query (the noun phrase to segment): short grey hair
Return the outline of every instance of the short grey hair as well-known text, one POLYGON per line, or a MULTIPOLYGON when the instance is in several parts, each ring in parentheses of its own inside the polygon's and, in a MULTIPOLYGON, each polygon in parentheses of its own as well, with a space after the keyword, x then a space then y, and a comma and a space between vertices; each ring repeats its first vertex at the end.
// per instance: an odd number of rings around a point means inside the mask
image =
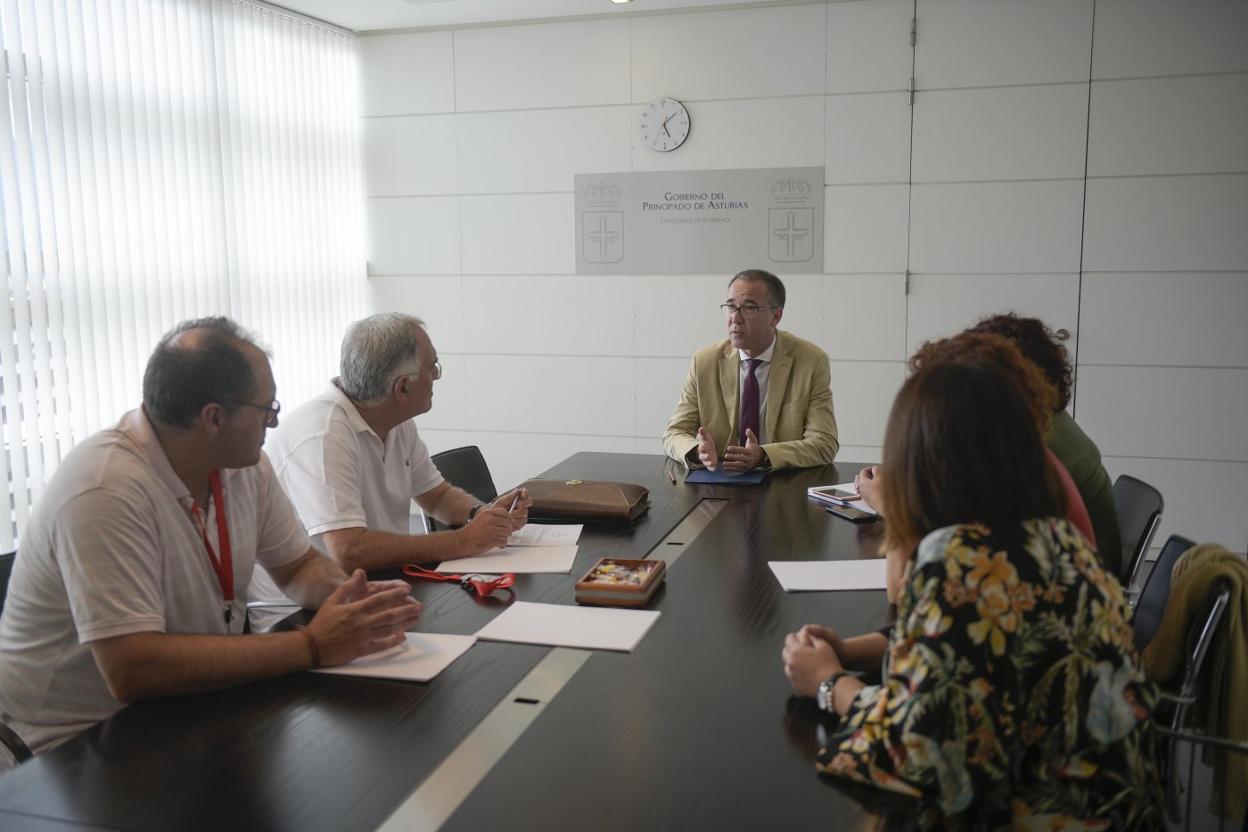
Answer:
POLYGON ((377 404, 385 400, 394 379, 401 374, 419 371, 418 338, 416 333, 426 325, 421 319, 402 313, 382 313, 367 317, 350 325, 343 339, 341 349, 339 385, 352 400, 368 405, 377 404))

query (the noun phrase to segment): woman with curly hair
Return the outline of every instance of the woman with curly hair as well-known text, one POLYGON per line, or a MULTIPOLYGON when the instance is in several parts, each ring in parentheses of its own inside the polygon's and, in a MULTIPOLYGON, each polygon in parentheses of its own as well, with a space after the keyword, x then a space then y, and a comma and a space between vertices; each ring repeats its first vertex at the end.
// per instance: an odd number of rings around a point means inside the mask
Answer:
POLYGON ((1046 444, 1069 472, 1089 513, 1099 555, 1111 573, 1118 574, 1124 557, 1110 477, 1103 464, 1099 449, 1067 412, 1073 383, 1073 371, 1066 348, 1052 331, 1039 319, 1009 313, 994 315, 983 319, 968 331, 1000 335, 1011 341, 1027 359, 1039 368, 1057 393, 1050 429, 1044 434, 1046 444))
MULTIPOLYGON (((943 363, 984 360, 995 362, 1018 383, 1028 402, 1030 412, 1042 436, 1047 435, 1051 430, 1059 394, 1038 366, 1025 358, 1022 352, 1008 339, 996 334, 967 331, 951 337, 924 343, 909 359, 909 369, 913 372, 923 367, 943 363)), ((1045 452, 1055 487, 1064 494, 1065 515, 1088 539, 1094 550, 1098 548, 1098 538, 1076 483, 1057 455, 1050 450, 1045 452)), ((883 467, 872 466, 857 474, 855 482, 864 500, 887 518, 882 501, 883 467)))
POLYGON ((832 631, 810 626, 788 636, 783 651, 786 672, 799 694, 816 697, 821 708, 840 716, 839 728, 819 754, 818 768, 825 774, 916 798, 923 826, 986 829, 1149 829, 1162 827, 1152 710, 1157 693, 1138 668, 1126 596, 1119 582, 1104 569, 1085 536, 1066 520, 1032 399, 1017 376, 981 351, 942 361, 929 352, 903 386, 893 406, 885 435, 882 491, 889 597, 897 603, 897 621, 887 637, 878 634, 842 641, 832 631), (872 653, 884 655, 882 683, 870 687, 846 670, 872 653))

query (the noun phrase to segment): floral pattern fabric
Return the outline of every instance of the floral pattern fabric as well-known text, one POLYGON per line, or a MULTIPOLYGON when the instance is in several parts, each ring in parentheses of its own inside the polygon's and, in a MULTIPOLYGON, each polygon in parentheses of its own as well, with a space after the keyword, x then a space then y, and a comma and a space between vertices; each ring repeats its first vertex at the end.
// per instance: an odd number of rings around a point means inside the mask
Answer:
POLYGON ((1162 828, 1152 713, 1157 692, 1140 671, 1125 593, 1116 579, 1104 571, 1082 535, 1064 519, 1038 519, 1007 527, 955 526, 934 531, 921 542, 885 658, 882 684, 862 689, 817 765, 822 772, 918 798, 925 824, 951 827, 1080 830, 1162 828))

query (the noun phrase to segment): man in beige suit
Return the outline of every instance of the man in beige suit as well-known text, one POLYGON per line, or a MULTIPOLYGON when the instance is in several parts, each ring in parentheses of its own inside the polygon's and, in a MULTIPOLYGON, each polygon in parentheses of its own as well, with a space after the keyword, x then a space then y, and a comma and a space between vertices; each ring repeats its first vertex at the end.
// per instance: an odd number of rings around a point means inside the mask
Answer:
POLYGON ((730 280, 728 299, 723 305, 729 338, 696 351, 678 403, 662 437, 667 455, 689 467, 722 468, 729 472, 817 466, 833 462, 839 445, 829 381, 829 357, 812 343, 777 329, 785 302, 785 288, 777 276, 763 270, 745 270, 730 280))

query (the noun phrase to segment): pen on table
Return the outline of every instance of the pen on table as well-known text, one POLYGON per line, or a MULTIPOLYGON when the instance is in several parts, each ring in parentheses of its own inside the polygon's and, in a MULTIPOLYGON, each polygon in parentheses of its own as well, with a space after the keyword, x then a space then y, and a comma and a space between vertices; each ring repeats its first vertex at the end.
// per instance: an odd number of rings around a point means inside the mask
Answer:
POLYGON ((666 474, 668 478, 672 485, 676 485, 677 481, 673 473, 669 470, 664 469, 666 474))

